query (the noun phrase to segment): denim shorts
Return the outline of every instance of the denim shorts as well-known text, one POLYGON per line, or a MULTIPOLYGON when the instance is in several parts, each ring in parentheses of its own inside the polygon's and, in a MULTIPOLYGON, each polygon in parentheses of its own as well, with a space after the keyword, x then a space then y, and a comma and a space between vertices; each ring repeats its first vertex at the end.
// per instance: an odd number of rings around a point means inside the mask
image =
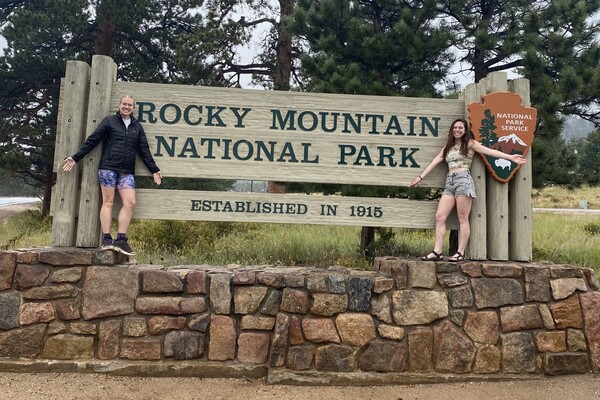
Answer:
POLYGON ((471 175, 469 170, 459 171, 460 172, 452 173, 448 174, 446 179, 445 186, 444 190, 442 194, 454 197, 461 196, 469 196, 473 198, 476 198, 475 186, 471 175))
POLYGON ((127 174, 111 170, 103 169, 98 169, 98 175, 101 186, 105 187, 121 189, 135 189, 135 180, 133 174, 127 174))

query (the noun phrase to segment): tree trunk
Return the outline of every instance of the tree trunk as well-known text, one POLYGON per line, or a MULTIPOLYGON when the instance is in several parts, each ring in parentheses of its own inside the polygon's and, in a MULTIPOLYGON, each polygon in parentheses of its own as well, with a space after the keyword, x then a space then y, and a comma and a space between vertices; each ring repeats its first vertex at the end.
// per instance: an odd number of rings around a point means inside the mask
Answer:
MULTIPOLYGON (((292 37, 291 33, 287 31, 281 22, 277 26, 277 31, 278 35, 276 53, 276 64, 272 76, 274 86, 274 90, 289 91, 290 89, 290 82, 292 67, 292 37)), ((280 20, 293 14, 294 0, 280 0, 280 20)))
POLYGON ((46 170, 46 178, 44 182, 43 195, 41 213, 41 217, 42 219, 49 215, 50 213, 51 202, 52 188, 54 184, 54 173, 51 164, 46 170))
POLYGON ((372 251, 370 247, 374 240, 375 236, 375 227, 361 227, 361 233, 360 248, 365 257, 370 257, 372 251))
MULTIPOLYGON (((271 73, 271 77, 273 81, 274 90, 283 91, 289 91, 292 67, 292 36, 280 22, 276 27, 278 35, 276 51, 276 65, 271 73)), ((280 0, 280 21, 285 17, 292 15, 293 12, 294 0, 280 0)), ((276 182, 268 181, 268 193, 285 193, 285 184, 280 182, 276 182)))
POLYGON ((114 19, 112 15, 104 15, 104 19, 100 20, 98 24, 99 28, 99 33, 95 40, 94 45, 94 53, 97 55, 103 55, 107 56, 112 57, 115 32, 115 26, 114 19))

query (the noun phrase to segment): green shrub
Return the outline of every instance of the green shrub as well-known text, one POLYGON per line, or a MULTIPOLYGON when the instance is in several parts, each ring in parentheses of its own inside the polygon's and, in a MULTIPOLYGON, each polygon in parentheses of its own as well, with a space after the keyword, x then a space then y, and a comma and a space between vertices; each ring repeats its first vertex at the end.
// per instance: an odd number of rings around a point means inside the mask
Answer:
POLYGON ((186 250, 199 250, 208 251, 213 248, 216 241, 234 232, 245 232, 254 228, 252 224, 245 224, 225 222, 189 221, 159 220, 148 220, 144 221, 136 221, 130 228, 129 236, 134 240, 143 242, 144 247, 158 251, 179 253, 186 250))
POLYGON ((588 223, 583 226, 583 230, 587 233, 593 236, 596 235, 600 235, 600 223, 588 223))

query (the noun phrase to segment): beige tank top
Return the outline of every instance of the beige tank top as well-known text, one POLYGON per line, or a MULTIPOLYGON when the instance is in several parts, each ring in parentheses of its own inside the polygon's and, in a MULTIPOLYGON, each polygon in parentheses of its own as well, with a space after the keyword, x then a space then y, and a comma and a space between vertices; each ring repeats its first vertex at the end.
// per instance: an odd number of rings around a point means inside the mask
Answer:
POLYGON ((445 159, 448 165, 449 170, 460 169, 470 169, 474 153, 474 150, 469 150, 468 156, 463 156, 460 152, 460 145, 458 144, 451 147, 447 154, 445 159))

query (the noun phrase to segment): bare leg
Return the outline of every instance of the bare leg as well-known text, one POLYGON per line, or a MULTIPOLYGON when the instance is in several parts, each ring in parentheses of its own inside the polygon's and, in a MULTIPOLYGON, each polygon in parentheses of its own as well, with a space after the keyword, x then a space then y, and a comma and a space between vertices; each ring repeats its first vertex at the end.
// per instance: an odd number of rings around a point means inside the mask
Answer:
POLYGON ((100 220, 102 232, 104 234, 110 234, 111 230, 112 214, 113 202, 114 204, 115 188, 113 187, 109 187, 101 186, 102 202, 100 213, 100 220))
POLYGON ((446 195, 442 195, 436 212, 435 219, 436 226, 435 227, 435 238, 434 251, 441 254, 442 252, 443 244, 446 232, 446 221, 449 215, 452 211, 456 203, 456 199, 454 197, 446 195))
POLYGON ((118 217, 118 233, 122 233, 126 234, 131 220, 133 212, 136 202, 135 189, 119 189, 119 194, 121 198, 123 204, 118 217))
POLYGON ((459 238, 458 247, 457 251, 464 255, 465 250, 470 237, 470 228, 469 217, 472 205, 473 198, 469 196, 458 196, 456 199, 457 214, 459 223, 459 238))

